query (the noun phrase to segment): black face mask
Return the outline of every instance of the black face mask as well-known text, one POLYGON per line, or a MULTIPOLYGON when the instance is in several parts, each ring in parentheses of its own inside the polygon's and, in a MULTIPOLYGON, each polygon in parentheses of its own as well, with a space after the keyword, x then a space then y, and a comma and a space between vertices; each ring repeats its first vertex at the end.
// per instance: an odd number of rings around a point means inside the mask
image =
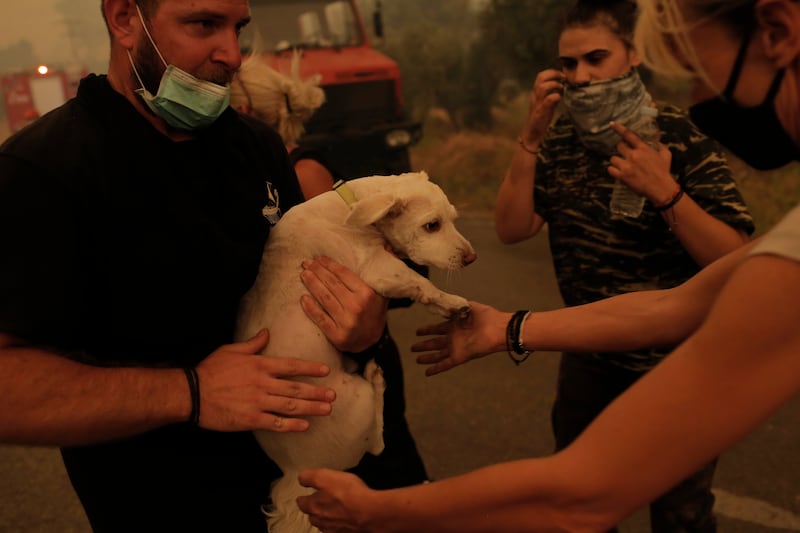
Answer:
POLYGON ((754 107, 742 107, 733 102, 733 95, 752 33, 746 35, 739 51, 726 87, 721 96, 702 102, 690 107, 689 112, 694 123, 705 133, 715 139, 750 166, 759 170, 769 170, 776 169, 800 158, 798 147, 785 131, 777 116, 774 105, 774 100, 786 70, 782 68, 776 76, 763 103, 754 107))

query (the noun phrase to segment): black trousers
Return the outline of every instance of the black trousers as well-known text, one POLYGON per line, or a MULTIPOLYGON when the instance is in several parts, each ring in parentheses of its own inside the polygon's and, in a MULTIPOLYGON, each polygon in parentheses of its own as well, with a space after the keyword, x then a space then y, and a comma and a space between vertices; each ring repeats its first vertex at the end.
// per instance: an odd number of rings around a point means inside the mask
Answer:
MULTIPOLYGON (((645 373, 625 369, 586 355, 563 353, 560 362, 556 399, 552 411, 552 423, 557 450, 561 450, 573 442, 601 411, 645 373)), ((711 489, 716 459, 651 503, 650 508, 651 529, 653 533, 712 533, 716 531, 716 522, 713 513, 714 496, 711 489)), ((642 422, 633 420, 631 424, 642 422)))

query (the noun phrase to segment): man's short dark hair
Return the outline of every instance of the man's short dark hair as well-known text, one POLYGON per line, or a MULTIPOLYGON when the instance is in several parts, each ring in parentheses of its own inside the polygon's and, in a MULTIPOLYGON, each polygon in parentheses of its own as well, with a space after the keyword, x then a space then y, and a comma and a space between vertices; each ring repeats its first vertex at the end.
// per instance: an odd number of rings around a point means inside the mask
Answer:
MULTIPOLYGON (((136 0, 136 3, 140 8, 142 12, 143 18, 147 21, 155 11, 162 0, 136 0)), ((105 14, 104 5, 104 0, 101 0, 101 4, 100 7, 103 18, 109 31, 109 36, 111 36, 110 29, 108 25, 108 21, 105 14)))

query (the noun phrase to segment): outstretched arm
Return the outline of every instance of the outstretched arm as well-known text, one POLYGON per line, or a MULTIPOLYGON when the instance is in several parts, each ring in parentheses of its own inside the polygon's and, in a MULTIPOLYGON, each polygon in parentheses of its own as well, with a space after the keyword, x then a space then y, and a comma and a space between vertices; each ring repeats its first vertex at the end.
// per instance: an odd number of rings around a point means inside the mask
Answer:
MULTIPOLYGON (((748 252, 758 242, 757 240, 738 249, 710 265, 682 285, 672 289, 629 293, 584 305, 531 314, 524 323, 523 344, 528 349, 546 351, 602 352, 624 351, 648 347, 675 345, 695 331, 705 317, 723 285, 748 252)), ((471 302, 472 312, 465 320, 424 326, 418 329, 417 335, 435 335, 431 338, 414 344, 410 350, 421 353, 417 360, 421 364, 430 365, 425 372, 430 375, 442 372, 473 359, 506 350, 506 330, 511 314, 486 305, 471 302)))
POLYGON ((498 464, 450 479, 418 487, 379 492, 369 490, 349 475, 327 471, 305 471, 300 481, 319 490, 298 502, 324 532, 342 531, 379 532, 594 531, 607 529, 653 499, 740 439, 790 398, 800 393, 800 330, 796 327, 800 314, 795 297, 800 289, 800 263, 771 256, 761 256, 750 259, 734 273, 712 308, 707 321, 684 344, 616 400, 567 449, 551 457, 498 464))

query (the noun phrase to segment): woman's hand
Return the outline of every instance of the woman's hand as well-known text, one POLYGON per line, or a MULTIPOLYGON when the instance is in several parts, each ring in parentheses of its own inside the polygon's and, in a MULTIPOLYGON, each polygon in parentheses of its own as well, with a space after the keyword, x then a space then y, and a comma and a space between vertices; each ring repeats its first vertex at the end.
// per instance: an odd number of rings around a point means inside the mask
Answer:
POLYGON ((364 519, 362 513, 358 508, 366 509, 375 508, 366 503, 375 492, 368 488, 361 479, 352 474, 330 470, 306 470, 301 472, 298 479, 301 485, 316 489, 313 495, 297 497, 297 502, 300 509, 309 515, 310 523, 324 533, 365 533, 369 530, 363 525, 364 519))
POLYGON ((431 365, 426 370, 426 376, 438 374, 477 358, 506 349, 505 337, 507 325, 512 313, 501 312, 490 306, 475 302, 470 302, 471 312, 466 318, 428 325, 420 327, 416 332, 417 336, 435 335, 435 337, 415 343, 411 348, 411 352, 425 352, 417 357, 417 363, 431 365))
POLYGON ((532 149, 538 148, 546 134, 553 118, 556 106, 561 99, 561 95, 563 91, 563 73, 555 69, 547 69, 542 71, 537 76, 530 97, 529 113, 521 135, 523 141, 526 146, 532 149))
POLYGON ((614 122, 610 125, 624 140, 617 145, 618 154, 610 158, 609 174, 626 185, 639 194, 646 197, 653 205, 661 205, 669 201, 676 188, 675 180, 670 173, 670 169, 672 154, 665 146, 659 143, 655 148, 644 141, 635 133, 619 123, 614 122))

